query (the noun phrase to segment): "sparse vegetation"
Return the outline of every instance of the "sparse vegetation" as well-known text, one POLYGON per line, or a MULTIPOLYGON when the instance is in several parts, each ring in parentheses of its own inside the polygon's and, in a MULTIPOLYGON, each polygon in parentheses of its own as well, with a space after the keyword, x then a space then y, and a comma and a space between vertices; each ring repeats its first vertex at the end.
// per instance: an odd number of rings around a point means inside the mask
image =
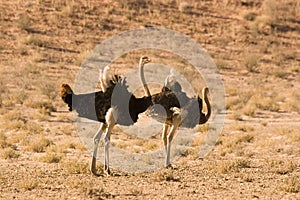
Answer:
MULTIPOLYGON (((90 173, 89 168, 89 167, 88 163, 84 162, 81 162, 77 160, 67 160, 69 161, 65 161, 62 163, 62 167, 66 170, 67 170, 68 173, 77 174, 85 174, 90 173)), ((101 169, 99 168, 100 170, 103 169, 101 166, 101 169)))
POLYGON ((246 68, 249 72, 258 72, 258 57, 255 55, 248 55, 250 56, 246 56, 244 62, 244 64, 246 68))
POLYGON ((45 155, 44 155, 40 157, 40 161, 48 163, 59 163, 62 157, 62 155, 55 152, 46 152, 45 155))
POLYGON ((230 161, 224 161, 218 166, 218 171, 221 173, 240 172, 239 171, 244 168, 249 168, 250 166, 250 162, 249 160, 239 159, 238 160, 230 161))
POLYGON ((28 190, 30 191, 37 188, 38 187, 38 183, 35 179, 31 178, 27 178, 25 179, 20 181, 18 185, 18 188, 22 190, 26 190, 24 191, 28 190))
POLYGON ((285 178, 283 182, 283 187, 282 185, 281 189, 287 192, 296 193, 298 193, 300 190, 300 182, 298 178, 296 177, 288 177, 290 178, 285 178))
MULTIPOLYGON (((300 191, 299 175, 300 135, 299 121, 300 117, 299 70, 299 33, 300 1, 288 0, 197 1, 193 0, 144 0, 90 1, 59 0, 13 1, 1 1, 0 12, 0 188, 0 199, 47 199, 52 198, 73 199, 183 199, 216 198, 222 196, 246 199, 252 198, 289 199, 297 199, 300 191), (152 172, 131 174, 113 169, 113 177, 94 177, 90 175, 89 166, 91 149, 82 136, 77 134, 74 114, 66 112, 68 108, 60 101, 58 88, 61 83, 69 83, 74 85, 80 67, 96 45, 123 31, 136 29, 149 30, 149 27, 175 30, 198 42, 215 61, 225 86, 227 115, 222 132, 216 146, 204 159, 199 159, 199 150, 204 147, 204 139, 214 135, 207 135, 208 125, 200 126, 191 133, 196 135, 186 152, 178 152, 179 159, 174 162, 174 168, 156 170, 152 172)), ((147 55, 156 63, 160 63, 174 68, 188 79, 196 92, 207 83, 204 77, 196 76, 189 62, 178 55, 156 49, 140 49, 126 53, 115 59, 110 65, 117 74, 128 74, 137 64, 135 59, 142 55, 147 55)), ((161 135, 158 134, 150 138, 132 138, 120 129, 114 128, 111 143, 125 151, 140 154, 162 149, 161 135)), ((204 73, 207 62, 201 59, 200 73, 204 73)), ((144 161, 150 165, 157 163, 145 156, 144 161)), ((150 88, 153 93, 160 90, 160 86, 156 85, 150 88)), ((99 161, 97 171, 103 175, 103 167, 99 161)), ((215 104, 214 90, 211 90, 211 101, 215 104)), ((133 163, 132 168, 137 167, 138 163, 133 163)), ((149 43, 166 42, 158 40, 149 43)), ((140 89, 135 93, 142 94, 140 89)), ((183 139, 180 144, 187 143, 183 139)), ((216 117, 214 111, 211 117, 216 117)))
POLYGON ((35 152, 38 153, 44 152, 46 149, 48 147, 54 143, 50 140, 44 137, 41 137, 35 140, 31 141, 30 141, 26 149, 29 151, 35 152))
POLYGON ((18 26, 19 28, 29 32, 31 31, 31 20, 29 16, 25 14, 23 14, 19 16, 18 26))
POLYGON ((4 159, 8 159, 17 158, 21 155, 15 151, 17 150, 12 149, 14 148, 9 147, 7 148, 6 148, 1 151, 1 157, 4 159))

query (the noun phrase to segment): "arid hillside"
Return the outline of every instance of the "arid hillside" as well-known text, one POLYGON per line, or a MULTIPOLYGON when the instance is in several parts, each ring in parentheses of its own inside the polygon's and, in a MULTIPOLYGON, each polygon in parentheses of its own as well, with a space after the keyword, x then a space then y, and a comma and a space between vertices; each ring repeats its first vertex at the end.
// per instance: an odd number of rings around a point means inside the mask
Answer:
MULTIPOLYGON (((106 0, 100 1, 86 0, 12 0, 0 2, 0 199, 253 199, 300 199, 300 8, 300 2, 292 0, 204 0, 200 1, 194 0, 106 0), (175 30, 197 41, 213 59, 224 82, 226 94, 226 118, 223 130, 213 151, 202 159, 198 159, 198 153, 211 122, 198 127, 195 139, 179 159, 174 162, 174 169, 161 169, 153 172, 131 174, 113 169, 114 176, 94 177, 89 171, 91 156, 78 135, 74 114, 70 113, 59 95, 60 85, 67 82, 73 87, 81 64, 98 44, 120 32, 148 27, 175 30)), ((180 66, 185 63, 172 58, 172 53, 142 50, 134 52, 129 52, 113 62, 111 66, 116 72, 122 74, 136 66, 140 55, 148 54, 154 62, 180 66)), ((149 140, 129 136, 121 132, 119 127, 114 127, 111 144, 134 153, 151 151, 162 147, 161 135, 157 135, 149 140)), ((185 75, 193 76, 193 72, 186 68, 185 75)), ((98 160, 98 171, 102 170, 101 162, 98 160)))

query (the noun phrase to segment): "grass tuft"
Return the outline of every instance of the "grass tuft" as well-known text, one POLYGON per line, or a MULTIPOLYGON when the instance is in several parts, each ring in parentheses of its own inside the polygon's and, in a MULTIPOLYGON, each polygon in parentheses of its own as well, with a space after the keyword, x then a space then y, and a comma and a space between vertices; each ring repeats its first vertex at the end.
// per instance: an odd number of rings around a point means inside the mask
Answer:
POLYGON ((300 190, 300 183, 299 178, 295 177, 287 177, 289 178, 285 178, 283 182, 283 186, 281 188, 283 191, 293 193, 298 193, 300 190))
POLYGON ((17 158, 21 155, 20 154, 16 152, 13 148, 9 147, 4 149, 3 149, 1 153, 1 157, 4 159, 8 159, 17 158))
POLYGON ((78 162, 80 161, 73 159, 75 160, 69 160, 62 163, 62 168, 63 168, 69 172, 69 173, 74 174, 85 174, 89 173, 89 167, 88 163, 82 162, 78 162))
POLYGON ((50 140, 44 137, 40 137, 39 139, 29 142, 28 146, 27 146, 26 150, 38 153, 44 152, 46 148, 47 147, 53 144, 54 143, 50 140))
POLYGON ((45 155, 44 155, 40 157, 40 161, 48 163, 59 163, 61 161, 62 157, 62 155, 58 153, 54 152, 46 152, 45 155))

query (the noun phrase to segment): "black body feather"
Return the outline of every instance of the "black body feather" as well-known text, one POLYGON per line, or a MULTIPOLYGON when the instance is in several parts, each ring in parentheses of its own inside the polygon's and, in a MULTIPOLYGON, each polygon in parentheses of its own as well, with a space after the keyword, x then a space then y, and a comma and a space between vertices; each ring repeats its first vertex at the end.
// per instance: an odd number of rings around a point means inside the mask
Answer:
POLYGON ((138 121, 138 115, 143 112, 152 104, 151 97, 147 97, 137 98, 129 91, 125 80, 117 76, 116 75, 114 81, 111 81, 111 86, 107 88, 105 92, 100 91, 96 92, 81 94, 74 94, 73 92, 70 94, 66 94, 62 96, 63 101, 68 105, 69 111, 76 110, 79 117, 83 117, 92 120, 101 122, 106 123, 105 116, 110 107, 114 107, 117 111, 117 124, 124 125, 131 125, 138 121))

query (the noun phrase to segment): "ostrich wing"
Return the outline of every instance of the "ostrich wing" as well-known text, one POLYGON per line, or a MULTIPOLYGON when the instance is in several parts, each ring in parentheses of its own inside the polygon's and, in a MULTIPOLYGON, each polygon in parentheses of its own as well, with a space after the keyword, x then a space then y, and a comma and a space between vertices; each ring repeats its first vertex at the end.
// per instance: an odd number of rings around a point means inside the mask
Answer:
POLYGON ((79 117, 83 117, 92 120, 96 121, 105 122, 105 115, 108 110, 109 109, 111 104, 110 101, 110 94, 101 92, 95 92, 83 94, 73 94, 72 99, 72 106, 76 111, 77 112, 79 117))

